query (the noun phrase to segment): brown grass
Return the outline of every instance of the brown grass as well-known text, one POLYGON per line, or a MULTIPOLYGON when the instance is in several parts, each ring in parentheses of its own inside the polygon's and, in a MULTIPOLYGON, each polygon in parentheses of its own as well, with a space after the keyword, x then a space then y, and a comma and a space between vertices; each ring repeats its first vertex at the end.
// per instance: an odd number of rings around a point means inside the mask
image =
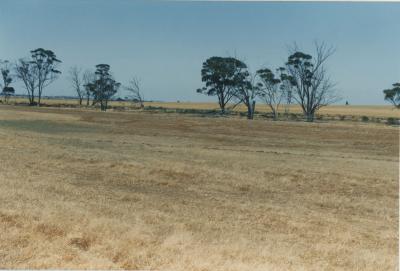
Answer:
POLYGON ((214 270, 393 270, 398 268, 399 129, 381 124, 277 122, 234 118, 200 118, 171 114, 149 114, 144 112, 108 113, 78 110, 2 106, 0 112, 0 268, 125 269, 214 270))

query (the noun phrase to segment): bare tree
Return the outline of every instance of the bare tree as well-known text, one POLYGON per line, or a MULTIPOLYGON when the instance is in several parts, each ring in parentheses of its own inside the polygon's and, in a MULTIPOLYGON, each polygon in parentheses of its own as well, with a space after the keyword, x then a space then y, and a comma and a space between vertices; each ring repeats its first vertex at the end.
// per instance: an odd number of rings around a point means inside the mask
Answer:
POLYGON ((335 85, 331 82, 324 65, 327 59, 334 53, 334 49, 332 47, 328 47, 323 43, 315 43, 316 53, 315 59, 312 56, 299 51, 296 44, 293 48, 286 64, 286 68, 292 79, 294 93, 293 98, 298 102, 302 109, 307 121, 313 121, 314 119, 315 112, 322 107, 333 103, 340 100, 334 87, 335 85))
POLYGON ((89 87, 88 87, 90 83, 92 83, 96 78, 96 76, 94 72, 90 70, 85 70, 83 73, 82 79, 83 81, 83 85, 85 89, 86 105, 87 106, 89 106, 91 96, 91 92, 89 87))
POLYGON ((144 96, 142 91, 141 88, 140 80, 136 77, 132 77, 127 86, 124 87, 125 91, 126 90, 131 94, 128 96, 132 101, 134 103, 138 103, 140 107, 140 108, 144 108, 144 96))
POLYGON ((72 87, 73 87, 77 94, 79 101, 79 105, 82 105, 82 101, 86 93, 86 90, 84 89, 83 82, 82 69, 76 66, 74 66, 70 68, 68 73, 69 73, 68 79, 70 82, 72 87))
POLYGON ((23 59, 19 59, 15 65, 15 73, 17 78, 23 82, 24 86, 27 91, 30 106, 31 105, 36 105, 35 98, 35 91, 37 87, 38 82, 38 79, 36 75, 36 69, 34 65, 29 61, 23 59))

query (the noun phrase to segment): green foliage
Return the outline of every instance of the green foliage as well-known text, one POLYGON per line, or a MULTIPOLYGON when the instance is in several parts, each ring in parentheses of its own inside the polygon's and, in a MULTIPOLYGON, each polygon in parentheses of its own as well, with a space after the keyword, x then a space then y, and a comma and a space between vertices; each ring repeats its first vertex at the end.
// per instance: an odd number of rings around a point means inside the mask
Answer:
POLYGON ((101 109, 102 111, 106 111, 108 102, 117 92, 121 84, 115 81, 113 77, 110 73, 110 66, 107 64, 97 64, 96 67, 95 76, 95 80, 85 85, 85 88, 90 91, 93 97, 94 103, 100 103, 101 109))
POLYGON ((37 89, 38 97, 38 105, 40 105, 41 98, 42 94, 44 88, 57 79, 61 72, 58 68, 58 66, 61 62, 56 56, 54 52, 50 50, 46 50, 42 48, 39 48, 34 50, 30 51, 31 55, 31 60, 28 61, 22 60, 17 64, 17 70, 18 78, 24 82, 25 86, 28 91, 30 102, 30 104, 35 104, 34 99, 35 93, 35 89, 37 89))
POLYGON ((11 84, 12 80, 13 80, 10 72, 9 61, 5 60, 6 61, 0 61, 0 70, 2 78, 2 88, 8 87, 11 84))
POLYGON ((394 87, 390 89, 383 90, 385 100, 388 101, 393 104, 396 108, 400 108, 400 83, 394 83, 392 86, 394 87))
POLYGON ((6 61, 0 61, 0 70, 2 78, 2 84, 0 84, 0 86, 2 85, 1 89, 0 87, 1 93, 3 96, 4 94, 4 99, 7 104, 9 99, 9 98, 12 94, 16 93, 15 92, 14 88, 9 86, 12 83, 13 79, 11 75, 10 70, 9 61, 5 60, 6 61))
POLYGON ((363 122, 368 122, 369 121, 369 117, 365 116, 362 116, 361 119, 363 122))
POLYGON ((292 91, 293 83, 293 77, 287 74, 285 68, 281 67, 276 70, 276 74, 268 68, 261 69, 256 72, 258 78, 257 89, 257 94, 271 109, 273 117, 276 120, 278 116, 278 109, 282 101, 286 98, 286 102, 290 103, 292 91))
POLYGON ((225 113, 225 105, 234 98, 238 88, 248 83, 247 78, 249 75, 246 64, 241 61, 231 57, 211 57, 204 62, 201 72, 202 80, 205 84, 205 87, 197 90, 198 93, 202 93, 211 96, 217 96, 222 113, 225 113))
POLYGON ((315 43, 315 54, 314 56, 298 51, 296 47, 295 50, 288 58, 286 65, 287 74, 291 76, 289 80, 293 87, 294 97, 301 107, 304 115, 308 121, 313 121, 315 113, 323 106, 334 103, 340 99, 335 90, 334 85, 330 80, 324 67, 326 60, 334 53, 334 49, 326 47, 324 43, 321 44, 315 43))

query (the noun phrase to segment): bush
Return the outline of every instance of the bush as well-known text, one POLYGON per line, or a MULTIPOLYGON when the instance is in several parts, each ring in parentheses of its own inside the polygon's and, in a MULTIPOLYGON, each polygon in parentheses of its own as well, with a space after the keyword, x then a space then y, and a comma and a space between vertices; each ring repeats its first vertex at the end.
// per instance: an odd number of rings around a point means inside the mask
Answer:
POLYGON ((361 120, 364 122, 368 122, 369 120, 370 119, 366 116, 362 116, 361 120))
POLYGON ((400 124, 400 120, 397 119, 392 117, 388 117, 390 118, 387 118, 387 124, 390 125, 398 125, 400 124))

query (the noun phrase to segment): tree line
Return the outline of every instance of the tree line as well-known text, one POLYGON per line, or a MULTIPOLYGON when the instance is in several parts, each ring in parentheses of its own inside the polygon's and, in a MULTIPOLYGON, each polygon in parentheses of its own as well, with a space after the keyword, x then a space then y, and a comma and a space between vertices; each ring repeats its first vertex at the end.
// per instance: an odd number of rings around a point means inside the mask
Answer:
MULTIPOLYGON (((334 49, 323 43, 315 43, 315 51, 313 55, 302 52, 296 45, 290 50, 287 60, 282 66, 274 69, 264 66, 252 74, 245 62, 234 57, 224 57, 214 56, 209 58, 203 63, 201 71, 201 78, 205 85, 196 92, 216 97, 222 114, 240 104, 246 105, 248 119, 253 119, 257 100, 263 102, 269 107, 274 120, 278 119, 278 110, 283 103, 287 106, 285 110, 288 114, 288 106, 294 102, 300 106, 307 121, 314 121, 315 113, 322 107, 337 102, 340 98, 335 87, 328 74, 325 66, 327 59, 334 54, 334 49)), ((21 81, 27 93, 29 104, 40 106, 44 89, 57 79, 61 73, 59 66, 61 62, 53 51, 41 48, 30 51, 30 58, 22 58, 12 64, 8 61, 0 61, 0 68, 2 79, 0 85, 6 104, 15 91, 14 87, 10 86, 14 79, 21 81)), ((68 79, 77 96, 80 105, 86 100, 86 106, 99 106, 102 111, 106 111, 110 100, 116 95, 121 86, 129 93, 129 99, 143 108, 144 104, 144 98, 139 78, 134 77, 124 86, 116 81, 110 70, 110 64, 97 64, 94 71, 84 70, 76 66, 70 68, 68 72, 68 79)), ((392 88, 383 90, 385 100, 393 104, 396 108, 400 108, 400 83, 395 83, 392 88)))
POLYGON ((334 53, 334 49, 323 44, 315 44, 316 52, 314 56, 301 52, 295 45, 285 64, 275 70, 265 67, 257 70, 255 74, 251 74, 246 64, 242 61, 232 57, 211 57, 204 62, 201 72, 203 82, 205 82, 205 86, 197 90, 197 92, 212 96, 217 96, 219 105, 222 113, 225 113, 226 107, 229 103, 234 105, 243 104, 247 107, 247 115, 248 119, 253 119, 257 98, 268 105, 275 120, 277 119, 280 105, 284 102, 289 105, 294 101, 298 103, 302 109, 305 117, 307 121, 313 121, 316 111, 322 107, 336 102, 340 99, 335 88, 335 84, 331 82, 324 66, 327 59, 334 53))
MULTIPOLYGON (((33 106, 35 105, 40 106, 44 89, 56 80, 61 73, 59 66, 61 62, 53 51, 40 48, 30 51, 30 58, 22 58, 12 65, 9 61, 0 61, 0 67, 2 78, 2 94, 6 103, 8 102, 10 96, 15 93, 15 89, 10 86, 14 79, 21 81, 27 93, 29 105, 33 106), (14 73, 10 73, 13 69, 14 73)), ((72 87, 77 94, 79 105, 82 105, 83 100, 86 99, 86 106, 90 106, 90 100, 92 106, 99 105, 102 111, 106 111, 108 107, 108 103, 121 87, 121 83, 116 81, 110 71, 110 65, 106 64, 97 64, 94 71, 88 70, 82 71, 82 69, 76 66, 70 68, 68 72, 68 79, 72 87)), ((140 81, 134 76, 131 81, 124 88, 130 93, 130 97, 134 102, 138 102, 142 108, 144 99, 140 86, 140 81)))

